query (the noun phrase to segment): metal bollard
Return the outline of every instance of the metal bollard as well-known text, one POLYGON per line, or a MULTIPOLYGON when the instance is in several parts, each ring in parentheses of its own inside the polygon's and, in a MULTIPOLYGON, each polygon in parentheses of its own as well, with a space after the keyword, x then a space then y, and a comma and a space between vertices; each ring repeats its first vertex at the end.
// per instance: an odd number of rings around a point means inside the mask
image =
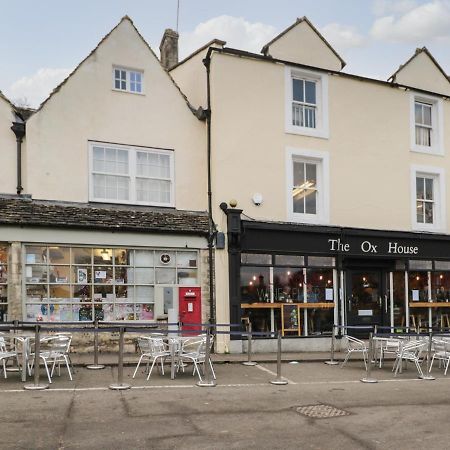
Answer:
POLYGON ((284 385, 288 384, 288 381, 281 376, 281 353, 282 339, 281 332, 282 331, 278 330, 277 354, 277 376, 275 380, 270 381, 271 384, 278 385, 284 385))
POLYGON ((120 326, 119 345, 119 349, 118 372, 118 382, 110 385, 109 388, 113 390, 124 390, 129 389, 132 387, 128 384, 124 384, 123 381, 123 363, 124 341, 124 328, 120 326))
POLYGON ((366 376, 360 380, 361 382, 368 383, 376 383, 379 381, 376 379, 371 377, 372 363, 373 363, 374 355, 374 347, 373 336, 373 332, 371 332, 369 336, 369 351, 367 364, 366 369, 366 376))
POLYGON ((418 377, 424 380, 435 380, 435 377, 431 375, 431 363, 432 343, 432 332, 430 329, 429 334, 429 339, 427 353, 427 365, 426 374, 423 374, 425 375, 418 377))
POLYGON ((325 361, 324 363, 328 365, 337 365, 340 363, 337 361, 335 361, 334 357, 335 351, 336 335, 336 331, 334 331, 338 328, 334 325, 333 324, 332 331, 331 345, 330 356, 330 360, 325 361))
POLYGON ((252 326, 250 321, 248 322, 247 331, 247 357, 248 355, 247 361, 242 362, 243 365, 250 366, 254 366, 258 363, 252 361, 252 326))
POLYGON ((90 364, 85 367, 88 369, 95 370, 104 369, 106 365, 99 364, 98 361, 98 319, 96 318, 94 322, 94 364, 90 364))
POLYGON ((215 387, 216 383, 213 378, 211 369, 210 364, 210 360, 211 338, 211 330, 208 325, 206 333, 206 339, 205 360, 204 365, 205 369, 205 373, 204 375, 205 379, 198 382, 196 386, 205 387, 215 387))
MULTIPOLYGON (((36 325, 35 330, 35 340, 34 373, 34 384, 30 384, 24 385, 24 389, 29 390, 41 390, 46 389, 50 386, 47 384, 40 384, 40 366, 39 362, 40 348, 40 325, 36 325)), ((24 367, 23 370, 27 370, 27 367, 24 367)))

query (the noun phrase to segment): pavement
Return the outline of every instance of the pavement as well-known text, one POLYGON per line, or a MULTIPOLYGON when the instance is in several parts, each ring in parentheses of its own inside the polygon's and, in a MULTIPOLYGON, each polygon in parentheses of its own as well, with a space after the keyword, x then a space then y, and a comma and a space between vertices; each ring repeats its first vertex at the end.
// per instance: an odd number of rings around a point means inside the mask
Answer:
MULTIPOLYGON (((394 379, 389 361, 383 369, 373 369, 373 375, 379 383, 369 384, 359 381, 365 374, 362 362, 356 359, 343 368, 310 360, 306 362, 282 363, 282 375, 289 383, 285 385, 274 385, 269 383, 276 378, 276 364, 270 361, 251 366, 225 361, 215 363, 217 387, 198 387, 190 370, 179 374, 175 380, 170 379, 168 366, 165 375, 155 371, 147 382, 143 368, 132 380, 133 366, 124 366, 124 381, 132 386, 130 390, 112 391, 107 387, 117 380, 117 366, 111 365, 102 370, 88 370, 81 364, 75 364, 74 380, 70 381, 64 368, 46 391, 24 391, 18 372, 8 372, 8 379, 0 379, 0 449, 255 449, 397 449, 410 448, 431 450, 448 448, 450 440, 450 381, 438 367, 433 368, 434 381, 419 380, 412 364, 394 379), (299 412, 324 416, 319 419, 299 412)), ((42 370, 42 382, 46 381, 42 370)))

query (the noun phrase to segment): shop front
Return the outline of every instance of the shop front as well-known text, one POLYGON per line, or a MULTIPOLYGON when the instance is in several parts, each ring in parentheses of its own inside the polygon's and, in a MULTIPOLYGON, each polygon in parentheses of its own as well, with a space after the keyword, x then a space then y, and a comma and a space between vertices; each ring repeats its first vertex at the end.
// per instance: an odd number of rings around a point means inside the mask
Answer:
POLYGON ((252 323, 252 330, 265 332, 272 338, 280 330, 285 337, 329 337, 333 325, 370 325, 421 328, 432 326, 436 329, 450 327, 450 236, 410 232, 386 231, 240 220, 240 210, 228 209, 229 236, 230 292, 230 316, 233 323, 241 321, 252 323))

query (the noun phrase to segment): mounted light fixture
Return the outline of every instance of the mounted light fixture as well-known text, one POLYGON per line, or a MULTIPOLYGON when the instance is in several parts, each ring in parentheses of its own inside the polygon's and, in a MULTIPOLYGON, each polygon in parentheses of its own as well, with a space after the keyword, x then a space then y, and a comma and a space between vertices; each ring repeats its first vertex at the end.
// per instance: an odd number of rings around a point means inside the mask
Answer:
POLYGON ((102 259, 105 261, 109 261, 111 258, 107 249, 103 249, 100 254, 101 254, 102 259))

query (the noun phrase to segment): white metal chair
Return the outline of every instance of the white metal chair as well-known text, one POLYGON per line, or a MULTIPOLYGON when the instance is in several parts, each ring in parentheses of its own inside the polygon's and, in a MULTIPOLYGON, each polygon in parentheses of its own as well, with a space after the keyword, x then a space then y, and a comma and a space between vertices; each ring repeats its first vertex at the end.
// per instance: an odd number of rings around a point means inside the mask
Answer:
POLYGON ((374 337, 373 340, 377 343, 378 347, 379 368, 381 368, 383 363, 384 358, 386 354, 390 354, 397 355, 400 349, 402 341, 398 338, 394 337, 384 338, 374 337))
POLYGON ((157 336, 139 336, 138 339, 138 346, 141 353, 139 360, 133 375, 134 379, 142 361, 145 359, 147 360, 147 372, 151 361, 152 363, 151 367, 148 373, 147 379, 148 381, 150 377, 155 363, 159 360, 161 367, 162 376, 164 373, 164 362, 166 358, 170 356, 169 348, 163 337, 157 336))
POLYGON ((444 339, 433 338, 433 351, 434 351, 430 366, 430 372, 432 368, 435 359, 439 361, 439 367, 443 362, 444 370, 444 375, 448 374, 447 373, 450 361, 450 342, 444 339))
POLYGON ((345 337, 347 340, 347 354, 340 368, 344 367, 353 353, 361 353, 363 356, 365 368, 367 369, 368 355, 368 348, 365 343, 365 342, 359 339, 352 336, 346 335, 345 337))
POLYGON ((8 360, 14 358, 19 366, 19 361, 17 352, 15 349, 14 342, 13 338, 5 335, 0 335, 0 360, 3 366, 4 378, 7 379, 6 363, 8 360))
MULTIPOLYGON (((214 379, 216 379, 215 372, 212 363, 211 358, 206 362, 206 336, 202 335, 202 336, 193 337, 184 340, 179 355, 177 369, 178 370, 184 362, 192 362, 194 367, 193 370, 193 376, 197 373, 200 381, 203 381, 199 368, 199 364, 203 364, 203 373, 207 362, 209 365, 214 379)), ((210 351, 213 345, 213 336, 210 337, 210 351)))
POLYGON ((416 340, 407 342, 401 346, 393 366, 394 376, 397 376, 398 371, 402 368, 403 361, 409 361, 414 363, 418 371, 420 377, 423 377, 423 372, 421 366, 421 354, 428 344, 427 340, 416 340))
MULTIPOLYGON (((52 383, 52 378, 57 363, 58 365, 58 375, 60 376, 60 364, 64 362, 67 368, 70 380, 72 381, 73 379, 70 367, 70 359, 69 354, 72 337, 69 335, 56 335, 42 338, 40 341, 42 348, 39 355, 39 359, 43 361, 49 382, 52 383), (49 364, 53 365, 50 372, 49 368, 49 364)), ((30 354, 29 372, 30 374, 35 362, 34 348, 30 354)))

